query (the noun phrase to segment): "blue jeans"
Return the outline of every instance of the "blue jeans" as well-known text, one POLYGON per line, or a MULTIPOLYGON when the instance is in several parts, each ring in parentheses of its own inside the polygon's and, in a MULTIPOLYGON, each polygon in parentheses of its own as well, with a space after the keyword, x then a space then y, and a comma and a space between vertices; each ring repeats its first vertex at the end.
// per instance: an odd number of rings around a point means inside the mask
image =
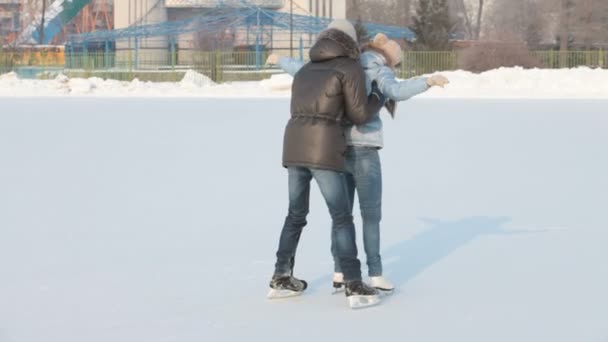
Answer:
MULTIPOLYGON (((351 214, 353 206, 355 193, 356 190, 359 201, 362 218, 363 227, 363 237, 364 247, 367 258, 368 272, 369 276, 381 276, 383 272, 380 251, 380 228, 382 200, 382 175, 381 166, 378 149, 367 147, 348 146, 346 157, 346 166, 347 172, 346 176, 351 206, 351 214)), ((335 243, 334 245, 332 236, 332 254, 334 255, 335 267, 335 272, 342 272, 342 269, 337 261, 335 243)))
POLYGON ((299 239, 306 222, 306 217, 309 211, 310 182, 314 178, 320 189, 328 207, 332 220, 332 242, 335 252, 335 257, 343 272, 346 281, 361 280, 360 262, 357 258, 357 250, 354 225, 345 174, 334 171, 314 169, 302 167, 288 167, 289 181, 289 210, 280 237, 278 250, 276 254, 275 275, 287 275, 293 272, 294 261, 299 239))

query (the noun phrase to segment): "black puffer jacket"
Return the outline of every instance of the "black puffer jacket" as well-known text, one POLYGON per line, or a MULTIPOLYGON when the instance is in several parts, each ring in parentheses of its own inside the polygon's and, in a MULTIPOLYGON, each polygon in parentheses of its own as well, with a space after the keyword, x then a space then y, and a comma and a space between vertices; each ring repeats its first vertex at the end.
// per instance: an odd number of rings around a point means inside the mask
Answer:
POLYGON ((311 62, 307 64, 295 75, 292 87, 291 117, 285 130, 283 154, 283 163, 285 167, 295 166, 344 171, 344 156, 346 145, 343 125, 348 121, 358 125, 368 122, 381 108, 385 102, 376 95, 367 96, 365 75, 358 59, 360 51, 355 41, 342 31, 331 29, 320 34, 316 43, 310 51, 311 62))

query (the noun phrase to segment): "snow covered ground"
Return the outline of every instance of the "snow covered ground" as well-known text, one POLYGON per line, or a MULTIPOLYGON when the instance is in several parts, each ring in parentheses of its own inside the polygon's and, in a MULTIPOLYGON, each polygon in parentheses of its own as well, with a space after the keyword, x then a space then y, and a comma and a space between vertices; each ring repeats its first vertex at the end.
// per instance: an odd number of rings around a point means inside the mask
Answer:
POLYGON ((416 99, 400 105, 396 120, 386 119, 386 148, 382 151, 384 179, 383 253, 386 275, 396 283, 397 291, 376 307, 360 311, 349 310, 343 295, 332 295, 328 213, 315 186, 308 225, 302 239, 295 272, 311 284, 302 297, 279 301, 265 300, 279 233, 286 211, 286 173, 280 165, 283 129, 288 116, 289 99, 195 99, 54 97, 50 98, 0 98, 0 342, 48 342, 285 341, 565 341, 608 342, 608 219, 605 212, 608 201, 608 129, 607 100, 496 100, 416 99))
MULTIPOLYGON (((285 74, 275 75, 270 79, 259 82, 237 82, 222 84, 215 84, 206 76, 189 71, 181 82, 165 83, 142 82, 138 80, 126 82, 96 78, 82 79, 70 79, 63 75, 51 80, 37 80, 19 79, 15 73, 0 75, 0 97, 59 96, 152 97, 278 97, 283 98, 288 97, 292 78, 285 74)), ((502 68, 478 74, 462 71, 444 72, 451 82, 445 89, 433 89, 420 97, 427 98, 524 98, 543 99, 567 98, 604 99, 608 98, 608 70, 583 68, 554 70, 541 69, 525 70, 521 68, 502 68)))

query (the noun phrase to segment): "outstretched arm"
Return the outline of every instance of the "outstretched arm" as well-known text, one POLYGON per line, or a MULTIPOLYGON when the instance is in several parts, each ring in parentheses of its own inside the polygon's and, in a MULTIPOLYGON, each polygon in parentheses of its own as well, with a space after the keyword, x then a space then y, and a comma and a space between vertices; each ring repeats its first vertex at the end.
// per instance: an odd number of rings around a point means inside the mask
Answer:
POLYGON ((275 54, 271 54, 268 58, 266 64, 277 65, 284 71, 292 76, 293 76, 303 67, 304 63, 298 60, 288 57, 280 57, 275 54))
POLYGON ((287 73, 293 76, 304 66, 304 63, 299 60, 294 59, 289 57, 281 57, 278 62, 279 67, 287 73))
POLYGON ((427 78, 422 77, 409 79, 401 81, 397 80, 394 71, 387 67, 383 67, 380 71, 376 79, 379 88, 385 96, 395 101, 403 101, 424 92, 430 88, 427 82, 427 78))

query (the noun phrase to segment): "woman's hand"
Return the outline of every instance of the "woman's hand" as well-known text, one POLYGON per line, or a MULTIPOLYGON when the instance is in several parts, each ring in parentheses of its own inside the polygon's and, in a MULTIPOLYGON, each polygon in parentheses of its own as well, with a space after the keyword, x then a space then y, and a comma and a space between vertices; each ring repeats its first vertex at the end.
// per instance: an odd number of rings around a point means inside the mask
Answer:
POLYGON ((427 84, 429 87, 438 86, 442 88, 446 85, 449 84, 449 80, 444 76, 440 74, 437 74, 427 78, 427 84))
POLYGON ((278 62, 280 57, 276 54, 272 53, 274 54, 270 54, 267 59, 265 64, 268 65, 276 65, 278 62))

